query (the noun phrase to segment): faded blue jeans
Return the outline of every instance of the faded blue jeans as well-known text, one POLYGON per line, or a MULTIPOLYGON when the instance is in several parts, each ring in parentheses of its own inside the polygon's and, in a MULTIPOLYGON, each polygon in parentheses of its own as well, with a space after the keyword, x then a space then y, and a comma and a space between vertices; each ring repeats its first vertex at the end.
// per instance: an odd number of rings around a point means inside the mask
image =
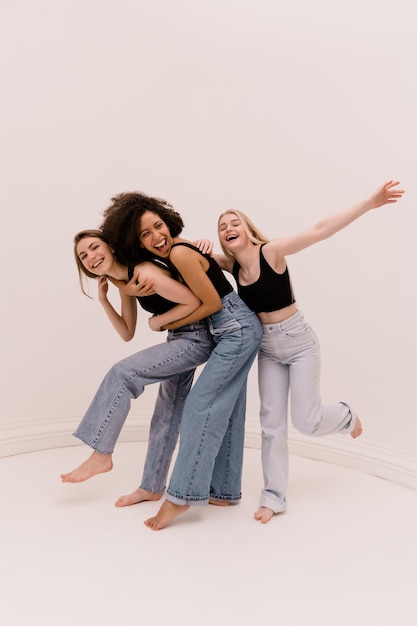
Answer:
POLYGON ((206 322, 198 322, 174 331, 168 331, 167 341, 136 353, 120 361, 111 367, 102 382, 74 435, 95 450, 102 454, 111 454, 130 409, 132 399, 137 398, 143 393, 146 385, 162 382, 155 406, 150 428, 148 449, 141 487, 150 491, 163 492, 170 463, 177 442, 183 407, 191 386, 196 367, 206 362, 212 352, 214 344, 206 322))
POLYGON ((337 433, 349 433, 353 428, 356 421, 355 413, 349 403, 342 401, 329 405, 322 405, 320 394, 320 349, 319 342, 313 330, 305 320, 301 311, 297 311, 294 315, 280 323, 263 325, 263 337, 258 356, 258 368, 259 390, 261 403, 260 418, 262 433, 262 461, 264 485, 259 505, 269 508, 275 513, 284 511, 287 505, 286 498, 289 466, 287 426, 288 401, 290 397, 292 422, 295 428, 306 435, 317 437, 337 433))
POLYGON ((247 377, 261 342, 262 328, 257 316, 246 306, 236 293, 232 292, 222 298, 222 309, 208 318, 209 326, 216 346, 189 394, 185 404, 181 425, 179 450, 165 498, 177 504, 208 504, 209 497, 233 501, 241 499, 241 482, 243 458, 246 405, 246 387, 247 377))

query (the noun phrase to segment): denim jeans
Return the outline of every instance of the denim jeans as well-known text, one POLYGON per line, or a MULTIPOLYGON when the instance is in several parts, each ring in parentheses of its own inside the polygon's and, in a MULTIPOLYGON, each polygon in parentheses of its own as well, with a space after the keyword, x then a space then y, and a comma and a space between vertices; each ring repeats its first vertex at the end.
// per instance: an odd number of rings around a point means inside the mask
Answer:
POLYGON ((199 322, 168 333, 166 342, 143 350, 116 363, 106 375, 74 435, 95 450, 103 454, 112 453, 131 406, 131 400, 140 396, 147 385, 163 381, 160 388, 151 423, 148 448, 143 478, 141 485, 145 490, 161 492, 164 490, 167 472, 177 440, 183 407, 191 385, 196 367, 206 362, 214 346, 213 340, 209 332, 206 322, 199 322))
POLYGON ((291 415, 294 427, 304 434, 316 437, 341 432, 346 433, 353 429, 356 418, 352 408, 347 402, 341 402, 330 405, 322 405, 320 395, 320 349, 318 339, 301 312, 297 312, 282 323, 263 325, 263 337, 258 356, 258 368, 259 390, 261 403, 260 418, 262 433, 262 461, 264 481, 264 489, 261 494, 260 505, 267 507, 276 513, 284 511, 287 505, 286 500, 288 477, 288 457, 287 424, 288 401, 290 397, 291 415))
POLYGON ((262 327, 257 317, 233 291, 222 299, 222 309, 208 318, 210 330, 214 338, 215 348, 188 396, 185 405, 181 424, 179 450, 167 491, 167 499, 178 504, 207 504, 209 497, 232 501, 241 499, 241 484, 246 406, 246 385, 248 373, 258 351, 262 335, 262 327))
POLYGON ((140 488, 152 492, 161 493, 165 491, 167 477, 173 454, 178 440, 183 409, 188 394, 191 388, 195 373, 195 369, 161 382, 150 425, 147 451, 140 488))

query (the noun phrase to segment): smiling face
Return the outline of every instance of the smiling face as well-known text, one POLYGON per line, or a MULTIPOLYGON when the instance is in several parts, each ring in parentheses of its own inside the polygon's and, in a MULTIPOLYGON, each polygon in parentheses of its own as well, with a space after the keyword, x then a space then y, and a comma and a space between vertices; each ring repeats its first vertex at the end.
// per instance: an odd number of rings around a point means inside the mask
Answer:
POLYGON ((139 227, 139 239, 141 246, 153 254, 165 258, 169 256, 173 242, 173 238, 167 225, 160 217, 158 214, 147 210, 141 217, 139 227))
POLYGON ((113 253, 109 245, 99 237, 89 236, 80 239, 76 246, 76 252, 77 258, 82 265, 87 275, 100 276, 107 274, 109 274, 114 261, 113 253))
POLYGON ((243 252, 250 243, 256 245, 266 243, 269 241, 253 223, 242 211, 236 210, 230 210, 221 214, 218 220, 218 233, 220 244, 225 255, 230 259, 234 259, 238 251, 243 252))
POLYGON ((221 246, 231 251, 238 245, 247 243, 248 239, 247 233, 239 216, 233 212, 225 212, 220 218, 218 224, 218 233, 221 246))

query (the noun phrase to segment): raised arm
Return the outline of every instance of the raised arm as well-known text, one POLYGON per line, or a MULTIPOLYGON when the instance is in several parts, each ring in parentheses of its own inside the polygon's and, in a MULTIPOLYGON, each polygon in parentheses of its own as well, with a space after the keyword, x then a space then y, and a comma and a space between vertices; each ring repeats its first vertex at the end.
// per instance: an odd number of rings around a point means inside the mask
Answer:
POLYGON ((135 333, 137 318, 137 302, 135 298, 124 293, 119 289, 120 300, 121 304, 121 314, 118 313, 108 299, 108 280, 106 276, 100 276, 98 279, 98 298, 109 320, 122 339, 127 342, 131 340, 135 333))
POLYGON ((265 249, 269 248, 270 251, 282 257, 296 253, 320 241, 325 240, 346 227, 367 212, 371 210, 387 204, 395 203, 402 197, 404 190, 398 189, 399 181, 395 181, 391 180, 386 183, 368 198, 349 208, 325 217, 309 229, 292 236, 275 239, 266 244, 265 249))

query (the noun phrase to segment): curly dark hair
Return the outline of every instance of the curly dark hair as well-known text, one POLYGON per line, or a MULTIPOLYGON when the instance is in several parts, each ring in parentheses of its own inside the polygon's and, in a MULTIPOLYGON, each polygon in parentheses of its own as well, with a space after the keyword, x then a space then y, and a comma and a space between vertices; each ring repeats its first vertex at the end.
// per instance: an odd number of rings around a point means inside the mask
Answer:
POLYGON ((126 192, 117 195, 111 199, 111 205, 103 211, 104 219, 100 227, 104 234, 116 251, 116 257, 123 264, 136 264, 150 258, 150 253, 140 246, 139 237, 140 221, 144 213, 149 211, 156 214, 167 226, 172 237, 178 236, 182 231, 184 224, 181 217, 166 200, 149 196, 141 192, 126 192))

